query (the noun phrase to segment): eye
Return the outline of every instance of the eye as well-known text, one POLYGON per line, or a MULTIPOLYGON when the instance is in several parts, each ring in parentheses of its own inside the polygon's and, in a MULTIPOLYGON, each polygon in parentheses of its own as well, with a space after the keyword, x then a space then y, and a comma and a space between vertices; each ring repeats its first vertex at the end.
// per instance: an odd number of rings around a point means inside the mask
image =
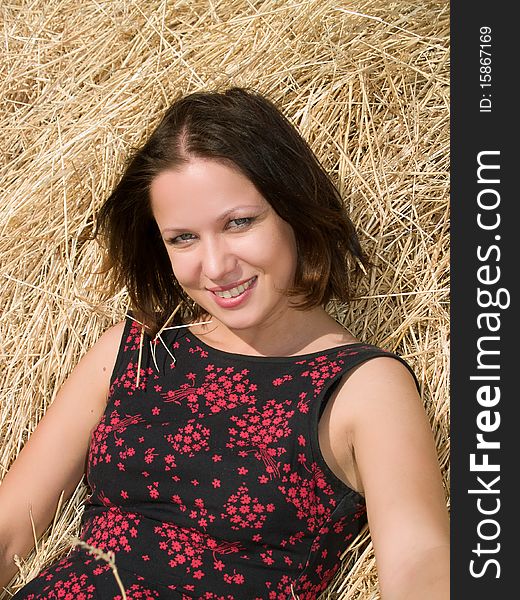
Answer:
POLYGON ((183 233, 179 235, 167 240, 167 244, 172 245, 185 245, 195 239, 195 235, 190 233, 183 233))
POLYGON ((236 218, 229 221, 228 223, 228 227, 236 229, 244 228, 252 224, 255 219, 254 217, 239 217, 241 218, 236 218))

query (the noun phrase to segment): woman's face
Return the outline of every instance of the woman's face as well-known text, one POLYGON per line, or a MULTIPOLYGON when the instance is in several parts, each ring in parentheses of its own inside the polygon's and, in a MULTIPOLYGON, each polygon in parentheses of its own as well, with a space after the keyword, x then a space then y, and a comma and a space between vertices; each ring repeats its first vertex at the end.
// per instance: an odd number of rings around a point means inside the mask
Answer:
POLYGON ((288 297, 282 292, 292 286, 296 270, 297 252, 294 233, 290 225, 280 218, 247 177, 234 168, 213 160, 196 158, 180 168, 163 172, 153 180, 150 191, 152 211, 169 256, 175 277, 190 297, 206 311, 230 329, 240 330, 257 327, 283 317, 290 310, 288 297))

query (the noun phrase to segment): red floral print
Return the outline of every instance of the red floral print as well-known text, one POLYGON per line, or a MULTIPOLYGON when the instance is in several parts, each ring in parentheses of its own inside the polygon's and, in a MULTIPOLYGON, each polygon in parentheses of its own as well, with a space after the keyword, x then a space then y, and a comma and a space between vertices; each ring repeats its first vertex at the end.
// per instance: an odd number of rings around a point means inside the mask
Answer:
MULTIPOLYGON (((145 335, 141 338, 141 326, 129 319, 124 330, 105 412, 91 437, 86 475, 91 492, 83 512, 81 537, 85 542, 105 552, 112 551, 129 600, 173 599, 242 600, 314 600, 324 591, 339 568, 343 554, 367 520, 363 498, 336 478, 326 464, 318 446, 317 428, 319 416, 336 382, 358 364, 377 356, 394 356, 370 345, 353 344, 303 356, 280 358, 238 356, 210 348, 188 331, 172 330, 161 333, 166 348, 145 335)), ((18 592, 14 599, 59 598, 121 600, 121 593, 108 566, 77 550, 69 558, 56 563, 18 592)))

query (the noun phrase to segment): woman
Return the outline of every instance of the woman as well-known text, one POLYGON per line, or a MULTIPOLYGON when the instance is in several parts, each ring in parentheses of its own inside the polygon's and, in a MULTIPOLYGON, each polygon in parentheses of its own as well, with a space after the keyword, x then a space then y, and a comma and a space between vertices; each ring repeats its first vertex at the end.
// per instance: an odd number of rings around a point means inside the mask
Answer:
POLYGON ((13 554, 24 555, 33 546, 32 519, 38 536, 48 526, 62 490, 69 497, 86 470, 91 493, 83 514, 81 540, 93 549, 114 553, 121 586, 110 569, 81 546, 26 585, 14 598, 122 598, 126 598, 315 599, 327 586, 340 565, 341 556, 369 518, 383 600, 448 598, 448 518, 432 435, 410 368, 398 356, 359 341, 326 313, 325 307, 332 298, 348 302, 358 268, 367 262, 338 192, 305 142, 272 103, 256 93, 236 88, 223 92, 195 93, 175 101, 145 145, 137 152, 99 214, 98 225, 116 288, 126 286, 133 313, 108 330, 79 362, 0 486, 0 529, 3 584, 14 574, 13 554))

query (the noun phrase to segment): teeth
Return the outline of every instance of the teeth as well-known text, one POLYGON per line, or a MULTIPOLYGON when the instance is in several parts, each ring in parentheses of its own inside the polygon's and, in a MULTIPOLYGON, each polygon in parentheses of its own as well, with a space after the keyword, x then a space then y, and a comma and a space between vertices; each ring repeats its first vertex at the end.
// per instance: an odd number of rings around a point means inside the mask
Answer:
POLYGON ((243 284, 228 290, 222 291, 215 291, 214 293, 218 296, 222 298, 230 298, 237 297, 245 291, 251 286, 255 279, 253 278, 243 284))

